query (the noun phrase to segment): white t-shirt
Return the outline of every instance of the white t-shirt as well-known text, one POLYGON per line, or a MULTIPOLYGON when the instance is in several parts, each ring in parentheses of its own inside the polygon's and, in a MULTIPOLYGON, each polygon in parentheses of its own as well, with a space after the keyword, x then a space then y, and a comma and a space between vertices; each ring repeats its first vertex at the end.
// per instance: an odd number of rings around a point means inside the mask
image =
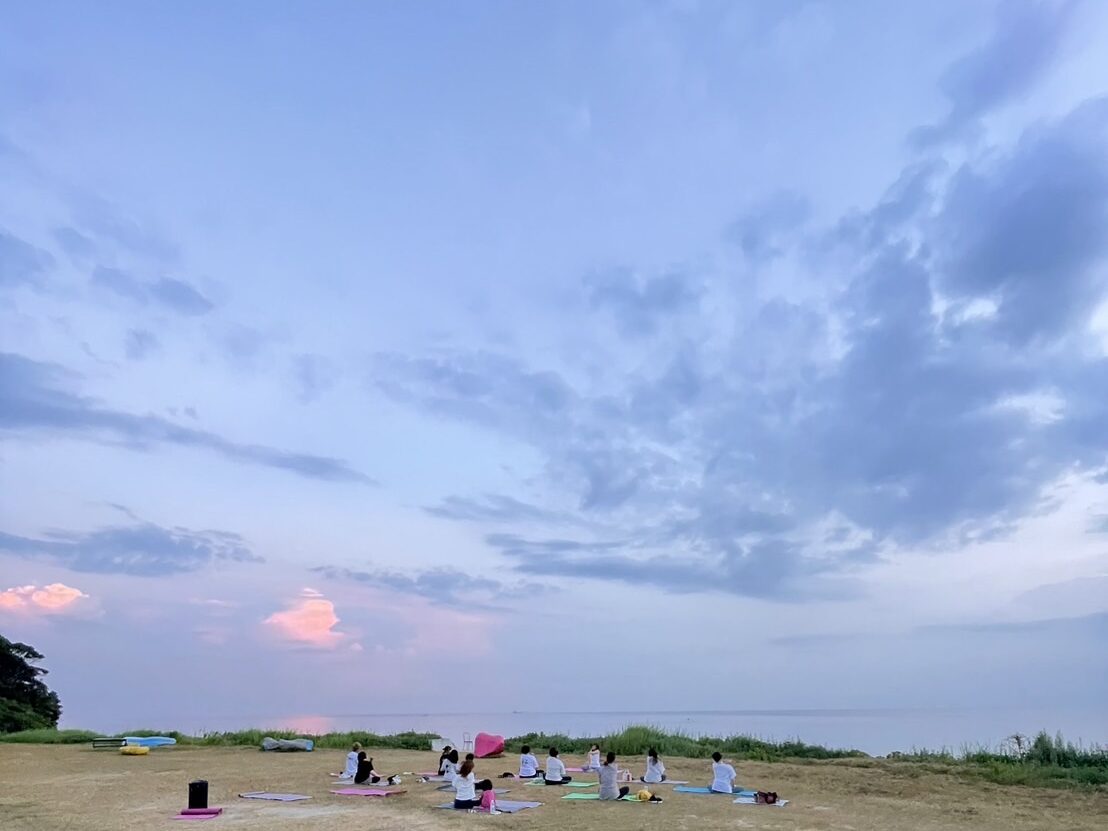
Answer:
POLYGON ((346 758, 345 768, 343 774, 342 773, 343 778, 352 778, 356 775, 358 766, 358 753, 355 751, 351 751, 346 758))
POLYGON ((735 769, 730 765, 724 762, 713 762, 713 782, 711 786, 712 791, 724 793, 731 793, 733 789, 732 784, 737 775, 735 769))
POLYGON ((589 752, 587 766, 589 768, 596 769, 600 768, 600 750, 594 750, 589 752))
POLYGON ((549 781, 559 781, 565 778, 565 766, 559 758, 555 757, 548 757, 544 778, 549 781))
POLYGON ((475 783, 475 775, 472 771, 464 777, 460 775, 455 775, 453 782, 456 793, 456 799, 461 800, 476 800, 475 783))
POLYGON ((646 760, 646 770, 643 779, 647 783, 658 783, 663 781, 663 777, 665 773, 665 767, 660 758, 656 763, 648 756, 646 760))
POLYGON ((538 762, 535 756, 530 753, 520 755, 519 774, 522 777, 533 777, 537 774, 538 762))
POLYGON ((454 782, 457 775, 457 765, 449 760, 443 762, 443 777, 448 782, 454 782))

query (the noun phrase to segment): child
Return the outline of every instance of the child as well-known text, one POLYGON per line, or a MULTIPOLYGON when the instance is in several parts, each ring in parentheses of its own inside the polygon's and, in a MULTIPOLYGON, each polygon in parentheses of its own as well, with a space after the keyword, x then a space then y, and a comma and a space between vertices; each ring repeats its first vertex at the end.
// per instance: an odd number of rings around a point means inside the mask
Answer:
POLYGON ((711 791, 719 793, 732 793, 736 792, 733 783, 737 775, 735 770, 731 764, 722 760, 721 754, 717 751, 712 754, 713 764, 713 781, 710 787, 711 791))
POLYGON ((519 765, 519 778, 524 779, 534 779, 539 775, 543 774, 543 770, 539 769, 537 758, 531 753, 531 749, 529 745, 523 745, 521 749, 521 753, 519 765))
POLYGON ((353 779, 357 772, 359 760, 358 754, 362 750, 360 743, 354 742, 352 746, 352 750, 347 756, 344 770, 339 777, 340 781, 353 779))
POLYGON ((477 794, 478 790, 482 791, 493 790, 492 781, 486 779, 479 782, 475 781, 473 761, 466 759, 458 770, 453 783, 456 793, 453 808, 458 809, 474 809, 481 805, 482 800, 477 794))
POLYGON ((589 749, 587 761, 583 768, 584 771, 599 771, 601 765, 600 760, 600 746, 594 743, 589 749))
POLYGON ((599 800, 617 800, 627 795, 629 791, 629 786, 618 786, 618 771, 616 763, 616 754, 610 750, 606 755, 606 760, 599 768, 599 800))
POLYGON ((641 781, 645 783, 659 783, 665 781, 666 777, 664 764, 659 760, 657 752, 654 748, 650 748, 646 760, 646 770, 643 777, 641 777, 641 781))
POLYGON ((565 766, 558 757, 558 752, 556 747, 549 748, 549 755, 544 776, 545 785, 561 785, 572 781, 572 777, 565 776, 565 766))

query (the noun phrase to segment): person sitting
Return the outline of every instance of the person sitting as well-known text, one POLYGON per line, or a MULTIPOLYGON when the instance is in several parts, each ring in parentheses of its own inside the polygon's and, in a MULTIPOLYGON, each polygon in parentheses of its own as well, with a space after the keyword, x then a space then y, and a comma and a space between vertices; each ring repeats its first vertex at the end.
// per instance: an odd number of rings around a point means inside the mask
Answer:
POLYGON ((440 767, 444 780, 448 783, 453 783, 458 770, 459 760, 459 754, 456 749, 452 749, 447 755, 440 767))
POLYGON ((584 771, 599 771, 601 764, 600 758, 601 754, 599 745, 592 744, 588 753, 587 760, 583 768, 584 771))
POLYGON ((543 774, 543 770, 538 767, 538 760, 531 752, 530 745, 523 745, 521 749, 518 777, 522 779, 533 779, 543 774))
POLYGON ((641 781, 645 783, 659 783, 665 781, 666 778, 665 767, 658 757, 657 751, 654 748, 650 748, 647 755, 646 762, 646 769, 641 781))
POLYGON ((444 767, 452 750, 451 745, 446 745, 441 752, 437 772, 440 776, 444 775, 444 767))
POLYGON ((712 754, 713 764, 713 781, 710 787, 711 791, 719 793, 733 793, 737 792, 733 784, 737 774, 733 766, 728 761, 723 760, 721 754, 717 751, 712 754))
POLYGON ((491 780, 485 779, 478 782, 475 778, 473 761, 468 759, 460 765, 453 782, 455 790, 455 797, 453 807, 457 809, 473 809, 481 806, 483 793, 479 795, 478 791, 486 791, 494 789, 491 780))
POLYGON ((616 754, 608 750, 604 763, 599 766, 599 800, 617 800, 629 794, 629 786, 618 786, 618 769, 616 763, 616 754))
MULTIPOLYGON (((358 753, 358 760, 357 771, 354 778, 354 784, 363 784, 367 782, 375 784, 385 779, 375 771, 372 757, 368 758, 364 750, 358 753)), ((395 784, 395 775, 387 777, 387 784, 395 784)))
POLYGON ((572 777, 566 776, 565 766, 558 757, 558 751, 556 747, 549 748, 549 756, 546 765, 544 780, 546 785, 561 785, 572 781, 572 777))
POLYGON ((339 776, 339 781, 352 780, 357 772, 359 760, 358 755, 362 748, 359 742, 354 742, 352 746, 352 750, 347 756, 344 770, 339 776))

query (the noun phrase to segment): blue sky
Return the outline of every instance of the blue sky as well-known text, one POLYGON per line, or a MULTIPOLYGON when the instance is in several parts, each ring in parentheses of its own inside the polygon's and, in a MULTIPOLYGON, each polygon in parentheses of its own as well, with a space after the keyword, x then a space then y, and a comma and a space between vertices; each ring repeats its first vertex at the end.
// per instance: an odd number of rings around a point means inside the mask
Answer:
POLYGON ((365 711, 367 688, 380 712, 593 708, 608 686, 632 709, 924 706, 1092 706, 1108 693, 1108 113, 1108 8, 1098 2, 686 3, 159 4, 40 4, 10 9, 0 39, 0 627, 45 652, 69 722, 96 726, 126 710, 140 721, 365 711))

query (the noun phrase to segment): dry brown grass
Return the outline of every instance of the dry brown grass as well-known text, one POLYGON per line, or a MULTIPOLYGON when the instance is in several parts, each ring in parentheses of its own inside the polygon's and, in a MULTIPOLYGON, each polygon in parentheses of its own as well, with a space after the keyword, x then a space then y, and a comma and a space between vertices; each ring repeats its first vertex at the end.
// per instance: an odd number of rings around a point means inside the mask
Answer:
MULTIPOLYGON (((246 748, 181 748, 154 750, 148 757, 124 757, 112 751, 93 751, 85 747, 0 745, 0 827, 6 831, 94 831, 182 827, 169 818, 185 805, 189 780, 200 778, 210 781, 210 804, 225 807, 225 816, 200 826, 211 831, 222 828, 339 831, 454 829, 495 824, 533 831, 623 831, 720 828, 788 829, 792 831, 888 831, 892 829, 975 829, 983 831, 1022 831, 1026 829, 1108 829, 1108 794, 1008 787, 965 781, 936 769, 907 764, 834 762, 803 764, 739 763, 740 781, 746 787, 775 790, 792 802, 785 808, 734 805, 727 797, 675 794, 662 786, 663 805, 561 801, 561 790, 497 783, 512 790, 505 798, 544 801, 542 808, 495 817, 432 809, 451 797, 405 776, 406 795, 384 799, 331 796, 329 771, 341 769, 345 753, 328 749, 307 754, 269 754, 246 748), (285 804, 238 799, 237 793, 256 789, 312 795, 311 801, 285 804)), ((373 750, 378 768, 386 772, 429 769, 438 759, 433 753, 373 750)), ((704 760, 665 759, 670 776, 700 783, 709 771, 704 760)), ((480 761, 478 774, 491 777, 514 766, 515 758, 480 761)))

